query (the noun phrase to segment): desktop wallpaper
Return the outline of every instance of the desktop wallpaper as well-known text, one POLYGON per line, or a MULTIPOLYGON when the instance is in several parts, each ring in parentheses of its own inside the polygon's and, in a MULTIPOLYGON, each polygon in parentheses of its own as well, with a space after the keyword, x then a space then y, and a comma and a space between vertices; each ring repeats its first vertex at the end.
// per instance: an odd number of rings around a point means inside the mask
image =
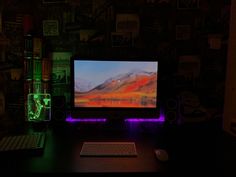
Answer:
POLYGON ((74 85, 75 93, 74 102, 75 107, 116 107, 123 108, 127 107, 132 108, 155 108, 157 101, 157 89, 158 67, 158 62, 131 61, 98 61, 76 60, 74 64, 74 85))

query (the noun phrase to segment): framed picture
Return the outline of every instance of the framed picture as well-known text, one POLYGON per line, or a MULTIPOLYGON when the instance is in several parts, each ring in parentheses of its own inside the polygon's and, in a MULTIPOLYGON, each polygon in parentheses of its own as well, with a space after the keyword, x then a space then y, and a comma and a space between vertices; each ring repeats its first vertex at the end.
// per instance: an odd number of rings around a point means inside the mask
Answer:
POLYGON ((132 33, 128 32, 112 32, 111 35, 111 39, 112 47, 131 47, 132 45, 133 38, 132 37, 132 33))
POLYGON ((191 37, 191 25, 176 25, 176 40, 189 40, 191 37))
POLYGON ((199 0, 177 0, 177 9, 195 9, 199 8, 199 0))
POLYGON ((52 79, 52 83, 55 84, 66 84, 68 82, 67 79, 67 70, 62 68, 55 68, 54 70, 53 68, 52 79))
POLYGON ((43 35, 46 36, 58 36, 59 34, 59 24, 58 20, 44 20, 43 23, 43 35))
POLYGON ((132 37, 135 38, 139 35, 140 25, 139 15, 137 14, 116 14, 116 32, 128 32, 132 33, 132 37))
POLYGON ((83 42, 88 42, 88 41, 96 32, 96 30, 92 29, 82 29, 79 31, 80 37, 80 41, 83 42))

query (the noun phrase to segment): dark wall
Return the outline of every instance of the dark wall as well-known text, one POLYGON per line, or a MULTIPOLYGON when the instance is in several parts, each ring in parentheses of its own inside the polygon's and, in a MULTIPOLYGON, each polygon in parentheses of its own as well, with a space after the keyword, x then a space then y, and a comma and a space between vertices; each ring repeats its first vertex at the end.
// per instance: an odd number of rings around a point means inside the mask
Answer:
MULTIPOLYGON (((67 54, 94 57, 109 57, 113 56, 118 57, 124 57, 157 56, 161 63, 160 71, 162 75, 161 81, 163 84, 161 89, 163 98, 170 95, 170 93, 175 94, 184 90, 190 90, 198 93, 208 105, 211 101, 222 104, 224 88, 225 66, 227 54, 227 47, 230 11, 230 0, 201 0, 197 1, 193 0, 189 1, 183 0, 128 0, 124 1, 116 0, 69 0, 65 1, 61 0, 34 0, 30 1, 24 0, 2 0, 0 6, 2 10, 2 27, 4 36, 9 40, 9 44, 0 52, 4 52, 1 59, 1 64, 2 70, 7 70, 8 74, 9 68, 24 68, 24 42, 25 36, 28 32, 34 37, 42 38, 43 43, 42 52, 42 56, 54 61, 55 59, 53 54, 57 52, 66 52, 67 54), (118 23, 116 16, 119 14, 129 14, 128 17, 122 17, 125 21, 118 23), (54 24, 43 26, 48 20, 52 20, 58 24, 57 29, 54 24), (197 69, 196 76, 188 71, 197 69), (185 59, 181 60, 183 55, 185 59)), ((50 92, 54 95, 69 93, 69 83, 66 83, 60 91, 56 90, 56 86, 52 84, 50 92)), ((17 83, 22 88, 22 84, 17 83)), ((22 81, 24 77, 22 73, 22 81)))

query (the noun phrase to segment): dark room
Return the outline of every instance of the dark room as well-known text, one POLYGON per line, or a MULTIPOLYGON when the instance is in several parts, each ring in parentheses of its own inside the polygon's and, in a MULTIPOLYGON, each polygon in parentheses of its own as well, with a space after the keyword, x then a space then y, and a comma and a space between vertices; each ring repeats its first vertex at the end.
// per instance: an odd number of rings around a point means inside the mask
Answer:
POLYGON ((236 22, 236 2, 232 0, 72 0, 0 0, 0 175, 50 174, 105 176, 120 175, 165 176, 236 176, 236 68, 236 22))

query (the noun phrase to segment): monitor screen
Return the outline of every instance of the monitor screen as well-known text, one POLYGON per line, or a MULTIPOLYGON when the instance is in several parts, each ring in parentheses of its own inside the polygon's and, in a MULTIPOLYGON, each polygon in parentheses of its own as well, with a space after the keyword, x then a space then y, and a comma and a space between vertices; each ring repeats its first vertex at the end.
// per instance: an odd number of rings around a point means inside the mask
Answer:
POLYGON ((156 117, 159 115, 158 88, 158 61, 154 59, 142 59, 144 60, 136 59, 129 60, 119 59, 103 59, 105 58, 97 59, 72 57, 71 63, 72 93, 71 97, 72 105, 72 113, 77 112, 79 116, 86 117, 102 116, 108 118, 114 115, 117 117, 129 117, 138 116, 143 118, 148 117, 156 117))

